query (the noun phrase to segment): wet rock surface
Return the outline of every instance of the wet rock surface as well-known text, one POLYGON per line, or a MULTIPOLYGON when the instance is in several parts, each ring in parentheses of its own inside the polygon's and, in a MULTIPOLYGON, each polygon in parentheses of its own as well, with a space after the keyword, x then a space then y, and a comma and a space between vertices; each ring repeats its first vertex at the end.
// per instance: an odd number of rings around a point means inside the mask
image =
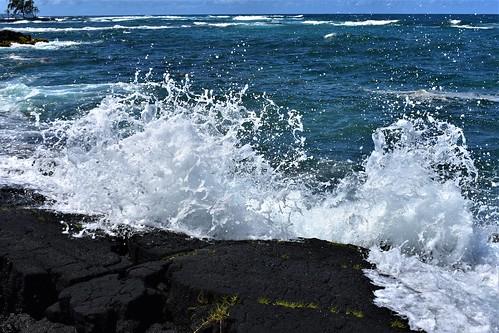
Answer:
POLYGON ((408 331, 407 322, 387 309, 375 307, 372 293, 376 289, 362 273, 362 269, 371 267, 364 259, 366 251, 353 246, 336 244, 317 240, 301 240, 294 242, 262 241, 209 241, 193 239, 185 235, 156 231, 121 239, 108 237, 74 238, 71 234, 77 231, 84 216, 66 215, 38 209, 45 199, 30 190, 0 188, 0 332, 145 332, 149 333, 198 332, 393 332, 408 331))
POLYGON ((26 44, 33 45, 40 42, 49 42, 45 39, 34 38, 30 35, 28 35, 18 32, 10 30, 0 30, 0 47, 10 47, 13 43, 20 44, 26 44))

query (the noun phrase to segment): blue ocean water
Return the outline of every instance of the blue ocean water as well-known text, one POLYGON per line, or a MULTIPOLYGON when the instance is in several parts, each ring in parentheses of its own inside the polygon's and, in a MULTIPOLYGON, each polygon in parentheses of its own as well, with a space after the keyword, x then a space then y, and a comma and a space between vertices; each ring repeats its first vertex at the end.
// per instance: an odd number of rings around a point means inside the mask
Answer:
POLYGON ((98 215, 103 218, 89 227, 115 231, 124 225, 134 228, 161 227, 214 238, 283 238, 312 237, 372 247, 370 259, 379 270, 365 273, 386 289, 377 293, 377 302, 409 317, 412 327, 438 332, 491 332, 499 330, 499 249, 493 241, 499 227, 499 17, 495 15, 287 15, 219 16, 195 16, 61 17, 54 21, 0 23, 0 27, 51 39, 49 43, 0 49, 0 182, 34 187, 55 200, 50 208, 98 215), (377 248, 385 243, 394 248, 386 253, 377 248))

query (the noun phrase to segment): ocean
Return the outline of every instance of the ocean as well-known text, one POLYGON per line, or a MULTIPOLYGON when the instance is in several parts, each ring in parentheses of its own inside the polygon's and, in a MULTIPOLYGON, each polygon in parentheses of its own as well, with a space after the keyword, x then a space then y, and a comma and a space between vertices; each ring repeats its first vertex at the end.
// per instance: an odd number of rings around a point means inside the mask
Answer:
POLYGON ((368 260, 378 267, 364 272, 375 284, 385 288, 376 291, 375 303, 407 317, 412 328, 435 332, 499 332, 499 15, 200 15, 174 16, 60 17, 53 21, 20 21, 0 24, 0 29, 10 29, 51 40, 31 46, 19 45, 0 49, 0 185, 32 188, 50 198, 46 208, 95 216, 75 238, 101 230, 113 234, 126 230, 169 229, 194 236, 222 239, 283 239, 316 238, 370 248, 368 260))

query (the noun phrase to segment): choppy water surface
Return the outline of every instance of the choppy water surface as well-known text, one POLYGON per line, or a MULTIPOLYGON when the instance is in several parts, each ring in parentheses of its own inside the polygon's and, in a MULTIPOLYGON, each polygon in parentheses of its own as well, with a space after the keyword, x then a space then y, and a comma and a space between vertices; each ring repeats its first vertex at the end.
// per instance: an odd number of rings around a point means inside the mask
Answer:
POLYGON ((314 237, 372 248, 369 260, 377 264, 377 270, 365 272, 375 283, 386 288, 376 292, 376 302, 408 317, 412 328, 436 332, 499 332, 499 244, 492 241, 499 231, 499 22, 497 16, 256 15, 246 16, 67 17, 50 22, 20 22, 0 24, 0 28, 7 28, 51 39, 50 43, 0 49, 0 182, 35 188, 54 200, 51 209, 99 215, 100 221, 87 226, 86 233, 99 228, 113 233, 125 226, 136 229, 155 227, 181 231, 197 236, 226 239, 314 237))

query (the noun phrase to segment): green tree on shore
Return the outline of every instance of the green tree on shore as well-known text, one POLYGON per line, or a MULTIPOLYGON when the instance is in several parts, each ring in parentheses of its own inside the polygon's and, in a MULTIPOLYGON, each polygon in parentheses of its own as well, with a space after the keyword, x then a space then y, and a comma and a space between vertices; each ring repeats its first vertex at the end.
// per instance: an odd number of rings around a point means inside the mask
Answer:
POLYGON ((38 14, 38 9, 34 2, 34 0, 9 0, 9 2, 7 8, 7 14, 13 13, 11 14, 16 15, 22 15, 23 18, 28 17, 36 17, 37 12, 38 14))

